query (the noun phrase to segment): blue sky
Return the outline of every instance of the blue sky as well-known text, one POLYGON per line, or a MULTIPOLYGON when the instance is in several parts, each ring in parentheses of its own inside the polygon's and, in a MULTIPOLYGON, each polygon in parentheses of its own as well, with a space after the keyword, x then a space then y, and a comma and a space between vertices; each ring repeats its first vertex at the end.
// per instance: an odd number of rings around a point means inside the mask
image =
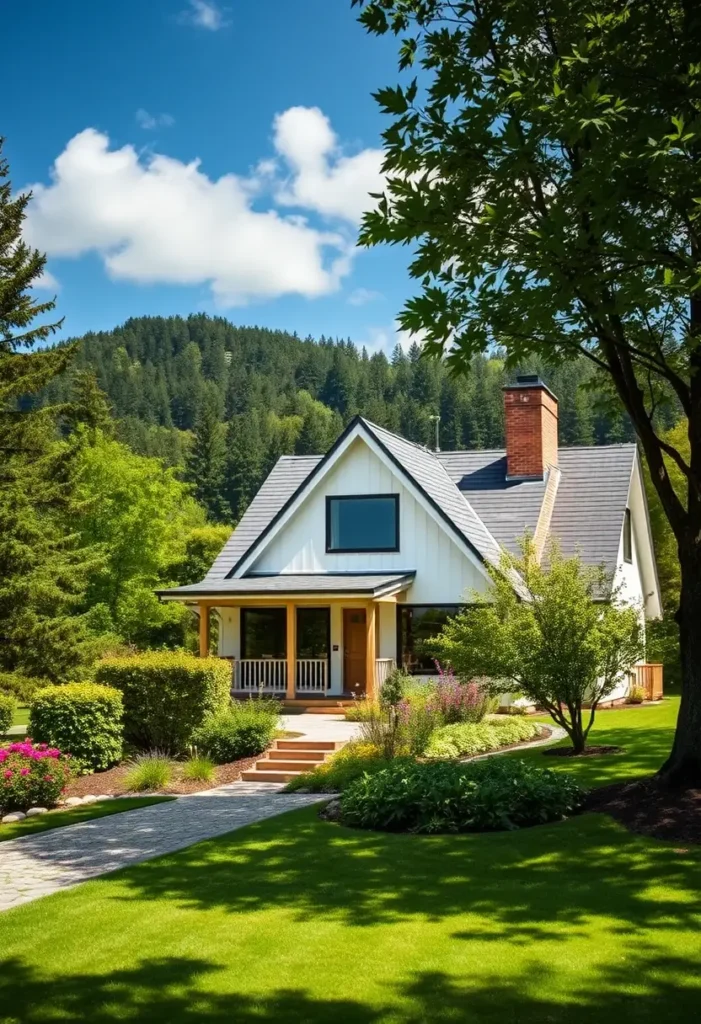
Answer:
POLYGON ((27 238, 49 254, 47 288, 57 293, 59 312, 66 317, 65 336, 112 327, 132 315, 202 312, 225 315, 235 323, 284 328, 306 334, 339 336, 390 349, 395 340, 394 319, 410 290, 406 250, 357 250, 354 243, 368 189, 378 188, 382 120, 370 92, 396 80, 396 40, 366 36, 347 0, 120 0, 119 4, 89 0, 10 0, 5 16, 5 80, 16 84, 0 125, 15 188, 33 186, 35 195, 27 225, 27 238))

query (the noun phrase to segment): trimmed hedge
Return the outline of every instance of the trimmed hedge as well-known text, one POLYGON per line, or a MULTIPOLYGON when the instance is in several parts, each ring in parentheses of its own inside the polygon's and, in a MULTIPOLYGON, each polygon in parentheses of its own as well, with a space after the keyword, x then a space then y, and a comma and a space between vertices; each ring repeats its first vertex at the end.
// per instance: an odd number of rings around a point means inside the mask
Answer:
POLYGON ((192 742, 197 749, 207 754, 217 764, 225 764, 261 753, 271 744, 279 722, 279 706, 275 701, 252 698, 246 701, 234 701, 223 711, 208 717, 193 733, 192 742))
POLYGON ((119 762, 122 756, 122 727, 123 705, 121 692, 113 688, 92 683, 72 683, 47 687, 37 692, 31 704, 28 732, 35 742, 44 743, 70 754, 77 769, 83 771, 104 770, 119 762))
POLYGON ((182 753, 191 741, 194 732, 208 716, 226 710, 230 701, 231 669, 229 662, 216 658, 199 658, 183 652, 147 652, 136 656, 108 658, 99 663, 96 670, 96 681, 122 691, 124 701, 124 736, 128 742, 143 750, 156 749, 170 753, 182 753))
POLYGON ((360 828, 400 832, 431 833, 447 833, 514 829, 558 820, 579 810, 583 802, 585 793, 568 773, 539 768, 520 760, 497 757, 469 763, 441 762, 430 763, 395 761, 388 767, 372 775, 366 773, 350 785, 340 796, 339 820, 343 824, 360 828))
POLYGON ((432 758, 454 758, 475 756, 536 738, 542 727, 539 723, 521 718, 506 717, 501 719, 491 719, 478 723, 458 723, 442 727, 433 732, 425 751, 425 756, 432 758))
POLYGON ((7 694, 0 692, 0 735, 7 733, 12 724, 16 707, 16 702, 13 697, 7 694))

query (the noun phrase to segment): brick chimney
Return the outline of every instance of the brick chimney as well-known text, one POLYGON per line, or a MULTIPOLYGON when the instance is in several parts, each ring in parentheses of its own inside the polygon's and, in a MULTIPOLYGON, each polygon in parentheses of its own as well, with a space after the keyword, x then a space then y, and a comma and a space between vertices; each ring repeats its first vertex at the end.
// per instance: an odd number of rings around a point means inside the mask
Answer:
POLYGON ((507 457, 507 479, 542 479, 548 466, 558 466, 558 400, 537 375, 523 375, 516 378, 516 384, 504 387, 506 449, 507 457))

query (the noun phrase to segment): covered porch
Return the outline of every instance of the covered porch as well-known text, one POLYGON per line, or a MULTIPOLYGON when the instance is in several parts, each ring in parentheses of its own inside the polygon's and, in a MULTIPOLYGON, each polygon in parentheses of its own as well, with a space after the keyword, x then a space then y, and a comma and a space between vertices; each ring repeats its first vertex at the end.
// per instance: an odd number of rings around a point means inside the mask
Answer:
POLYGON ((413 581, 413 572, 389 574, 355 573, 253 576, 222 581, 219 593, 195 594, 195 586, 162 593, 164 600, 184 599, 199 616, 199 653, 204 657, 212 651, 212 627, 216 621, 218 632, 217 655, 232 662, 232 695, 243 696, 260 693, 294 701, 306 702, 375 696, 397 661, 397 598, 413 581))

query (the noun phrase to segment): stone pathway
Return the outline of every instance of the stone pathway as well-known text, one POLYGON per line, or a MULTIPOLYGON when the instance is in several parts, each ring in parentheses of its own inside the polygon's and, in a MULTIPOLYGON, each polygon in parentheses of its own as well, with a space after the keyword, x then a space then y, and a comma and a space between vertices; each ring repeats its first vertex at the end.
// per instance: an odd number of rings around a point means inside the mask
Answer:
POLYGON ((171 802, 145 807, 0 843, 0 911, 14 907, 109 872, 181 849, 201 841, 324 799, 318 795, 280 793, 281 785, 237 782, 197 794, 180 797, 171 802))

